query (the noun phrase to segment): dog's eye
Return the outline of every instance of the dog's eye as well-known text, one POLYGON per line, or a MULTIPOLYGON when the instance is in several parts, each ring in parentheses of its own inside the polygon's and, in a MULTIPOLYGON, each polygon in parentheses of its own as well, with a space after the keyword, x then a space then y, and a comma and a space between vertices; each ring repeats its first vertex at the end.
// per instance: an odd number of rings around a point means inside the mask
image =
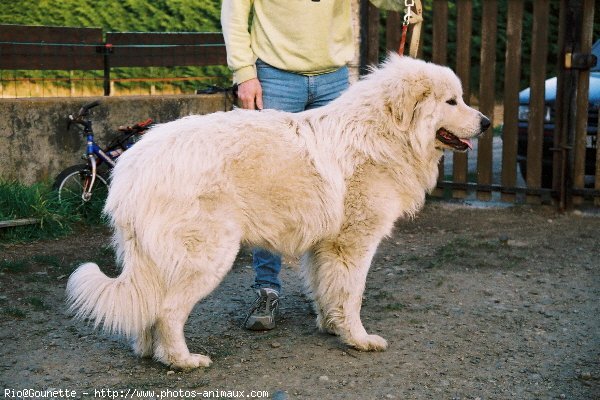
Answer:
POLYGON ((456 99, 449 99, 451 100, 447 100, 446 103, 453 106, 457 105, 457 103, 456 99))

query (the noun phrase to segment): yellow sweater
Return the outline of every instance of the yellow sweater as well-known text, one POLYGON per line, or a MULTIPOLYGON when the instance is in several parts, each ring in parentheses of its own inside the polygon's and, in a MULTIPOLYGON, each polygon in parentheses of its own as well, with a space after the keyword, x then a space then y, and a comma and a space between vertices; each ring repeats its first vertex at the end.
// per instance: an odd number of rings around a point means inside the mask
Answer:
POLYGON ((314 75, 331 71, 345 65, 352 60, 354 53, 350 0, 222 0, 221 23, 227 51, 227 60, 229 68, 234 72, 234 82, 240 83, 256 77, 255 60, 259 58, 268 64, 280 69, 301 74, 314 75), (249 30, 248 23, 251 14, 252 18, 249 30))

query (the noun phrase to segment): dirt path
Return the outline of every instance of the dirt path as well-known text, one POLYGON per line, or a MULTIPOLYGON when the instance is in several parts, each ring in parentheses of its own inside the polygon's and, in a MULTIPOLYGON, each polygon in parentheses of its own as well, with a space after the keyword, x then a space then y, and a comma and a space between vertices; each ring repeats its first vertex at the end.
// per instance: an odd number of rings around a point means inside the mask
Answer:
POLYGON ((362 314, 366 328, 389 339, 389 350, 379 353, 362 353, 346 347, 334 337, 316 332, 313 316, 291 265, 282 276, 285 283, 281 319, 275 331, 254 334, 239 327, 254 297, 249 287, 253 277, 248 250, 241 251, 233 270, 219 288, 195 308, 185 330, 191 351, 208 353, 215 362, 211 368, 179 373, 149 360, 136 359, 123 339, 103 334, 69 318, 64 308, 64 288, 68 274, 82 261, 96 260, 106 272, 115 273, 108 231, 81 232, 64 239, 26 244, 0 245, 0 389, 6 398, 17 398, 23 389, 35 390, 39 398, 46 389, 66 390, 76 398, 137 398, 156 398, 188 398, 219 394, 221 398, 237 398, 242 390, 245 398, 310 399, 600 399, 600 216, 579 213, 557 214, 549 208, 520 206, 511 208, 481 209, 431 202, 415 221, 399 223, 393 237, 382 243, 369 274, 362 314))

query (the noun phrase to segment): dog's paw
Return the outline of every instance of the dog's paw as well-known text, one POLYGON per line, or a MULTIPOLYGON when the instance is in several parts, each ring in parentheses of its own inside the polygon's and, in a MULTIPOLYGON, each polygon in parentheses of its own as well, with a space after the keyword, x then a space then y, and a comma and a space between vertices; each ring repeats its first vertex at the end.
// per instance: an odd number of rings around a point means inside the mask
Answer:
POLYGON ((172 367, 179 370, 186 370, 193 369, 201 367, 207 367, 212 364, 212 360, 207 356, 199 354, 190 354, 188 357, 173 361, 170 365, 172 367))
POLYGON ((346 342, 357 350, 366 351, 382 351, 386 350, 388 345, 387 341, 383 338, 377 335, 368 335, 358 338, 352 338, 346 342))

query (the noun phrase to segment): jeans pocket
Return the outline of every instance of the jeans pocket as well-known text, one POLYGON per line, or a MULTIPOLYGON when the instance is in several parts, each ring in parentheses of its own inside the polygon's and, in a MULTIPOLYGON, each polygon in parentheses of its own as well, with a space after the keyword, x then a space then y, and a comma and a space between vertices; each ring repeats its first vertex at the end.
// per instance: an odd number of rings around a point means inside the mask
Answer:
POLYGON ((271 68, 271 66, 263 61, 259 59, 257 59, 255 63, 256 68, 259 69, 271 68))

